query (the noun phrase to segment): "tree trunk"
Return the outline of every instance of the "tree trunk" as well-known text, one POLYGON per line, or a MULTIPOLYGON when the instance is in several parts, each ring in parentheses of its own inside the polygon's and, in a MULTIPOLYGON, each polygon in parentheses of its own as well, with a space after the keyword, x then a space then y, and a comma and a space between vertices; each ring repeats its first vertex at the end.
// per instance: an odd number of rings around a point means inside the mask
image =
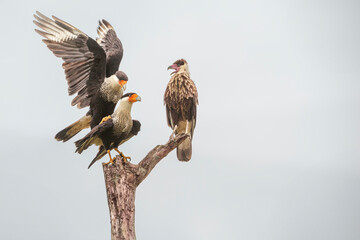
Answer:
POLYGON ((137 186, 145 179, 158 162, 162 159, 189 136, 185 134, 179 134, 164 145, 159 145, 152 149, 142 161, 135 165, 128 162, 124 162, 120 155, 116 156, 116 160, 114 164, 104 165, 103 166, 110 216, 111 228, 111 240, 136 240, 135 229, 135 194, 137 186))
POLYGON ((122 160, 120 156, 116 156, 116 163, 112 165, 103 166, 104 173, 109 207, 111 224, 111 239, 114 240, 128 240, 132 240, 136 239, 135 234, 134 224, 135 202, 135 190, 136 188, 134 180, 133 174, 128 174, 124 165, 120 163, 122 160))

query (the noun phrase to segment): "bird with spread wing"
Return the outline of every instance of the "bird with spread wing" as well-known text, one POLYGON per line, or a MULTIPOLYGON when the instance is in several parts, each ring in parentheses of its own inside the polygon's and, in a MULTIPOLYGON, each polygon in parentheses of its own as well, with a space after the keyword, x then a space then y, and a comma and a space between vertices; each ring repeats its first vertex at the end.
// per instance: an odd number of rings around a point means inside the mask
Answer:
POLYGON ((82 130, 89 127, 93 128, 99 124, 104 117, 112 114, 117 103, 120 99, 125 91, 128 78, 126 74, 118 69, 123 56, 123 47, 112 26, 105 20, 99 21, 99 25, 97 30, 99 37, 96 41, 75 27, 64 21, 54 16, 50 18, 37 11, 34 15, 34 23, 43 30, 34 29, 37 33, 44 37, 43 41, 54 54, 54 55, 63 59, 63 66, 68 84, 68 91, 69 95, 77 94, 72 101, 71 105, 75 105, 79 108, 89 107, 89 111, 80 119, 59 132, 55 137, 56 140, 65 142, 82 130))

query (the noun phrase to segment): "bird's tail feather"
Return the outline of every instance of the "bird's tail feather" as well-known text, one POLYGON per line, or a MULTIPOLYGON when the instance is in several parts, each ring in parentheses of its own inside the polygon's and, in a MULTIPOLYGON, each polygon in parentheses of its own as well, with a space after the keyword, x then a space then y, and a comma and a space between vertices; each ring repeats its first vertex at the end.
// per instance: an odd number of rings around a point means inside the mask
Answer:
POLYGON ((86 128, 90 127, 91 117, 92 116, 86 115, 77 121, 67 127, 56 134, 55 138, 57 141, 61 141, 65 142, 67 141, 78 133, 82 130, 86 128))
POLYGON ((92 136, 89 134, 87 135, 81 139, 75 142, 76 148, 77 148, 75 152, 78 152, 80 154, 90 146, 95 143, 97 142, 97 137, 92 136))
POLYGON ((190 121, 179 121, 177 126, 176 133, 176 134, 185 133, 186 133, 190 136, 184 140, 177 148, 177 156, 178 160, 183 161, 188 161, 191 159, 192 153, 192 140, 191 135, 192 124, 194 124, 190 121))
POLYGON ((88 169, 98 160, 102 158, 102 157, 106 155, 107 152, 104 146, 100 146, 99 149, 99 150, 97 154, 90 164, 89 163, 88 169))
POLYGON ((190 137, 187 137, 179 146, 178 144, 177 151, 177 156, 178 160, 183 161, 189 161, 191 159, 192 153, 192 143, 190 137))

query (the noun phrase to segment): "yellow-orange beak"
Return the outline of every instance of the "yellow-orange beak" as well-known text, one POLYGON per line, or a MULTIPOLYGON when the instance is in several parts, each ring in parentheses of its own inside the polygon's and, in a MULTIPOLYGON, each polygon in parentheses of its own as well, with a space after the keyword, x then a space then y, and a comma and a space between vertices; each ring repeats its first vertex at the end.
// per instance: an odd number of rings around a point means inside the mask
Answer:
POLYGON ((136 94, 132 94, 129 98, 129 102, 132 102, 141 101, 141 97, 140 96, 136 94))
POLYGON ((120 86, 121 86, 124 91, 126 90, 126 86, 127 82, 128 81, 120 80, 118 81, 120 86))

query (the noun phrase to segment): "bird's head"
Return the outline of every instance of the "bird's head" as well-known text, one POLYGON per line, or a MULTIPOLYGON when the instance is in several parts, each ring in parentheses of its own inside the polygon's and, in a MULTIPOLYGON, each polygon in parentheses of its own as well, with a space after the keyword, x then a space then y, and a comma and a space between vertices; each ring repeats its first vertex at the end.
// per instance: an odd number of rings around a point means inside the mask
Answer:
POLYGON ((119 85, 120 85, 124 92, 126 89, 126 87, 128 79, 127 75, 123 72, 121 71, 117 71, 115 74, 117 80, 119 85))
POLYGON ((167 68, 168 70, 170 69, 174 69, 175 71, 171 73, 171 75, 175 73, 183 71, 188 72, 189 72, 187 61, 183 59, 178 59, 180 60, 175 61, 172 65, 167 68))
POLYGON ((124 94, 121 98, 121 101, 127 101, 131 103, 138 102, 136 101, 141 101, 141 98, 138 94, 134 93, 128 93, 124 94))

